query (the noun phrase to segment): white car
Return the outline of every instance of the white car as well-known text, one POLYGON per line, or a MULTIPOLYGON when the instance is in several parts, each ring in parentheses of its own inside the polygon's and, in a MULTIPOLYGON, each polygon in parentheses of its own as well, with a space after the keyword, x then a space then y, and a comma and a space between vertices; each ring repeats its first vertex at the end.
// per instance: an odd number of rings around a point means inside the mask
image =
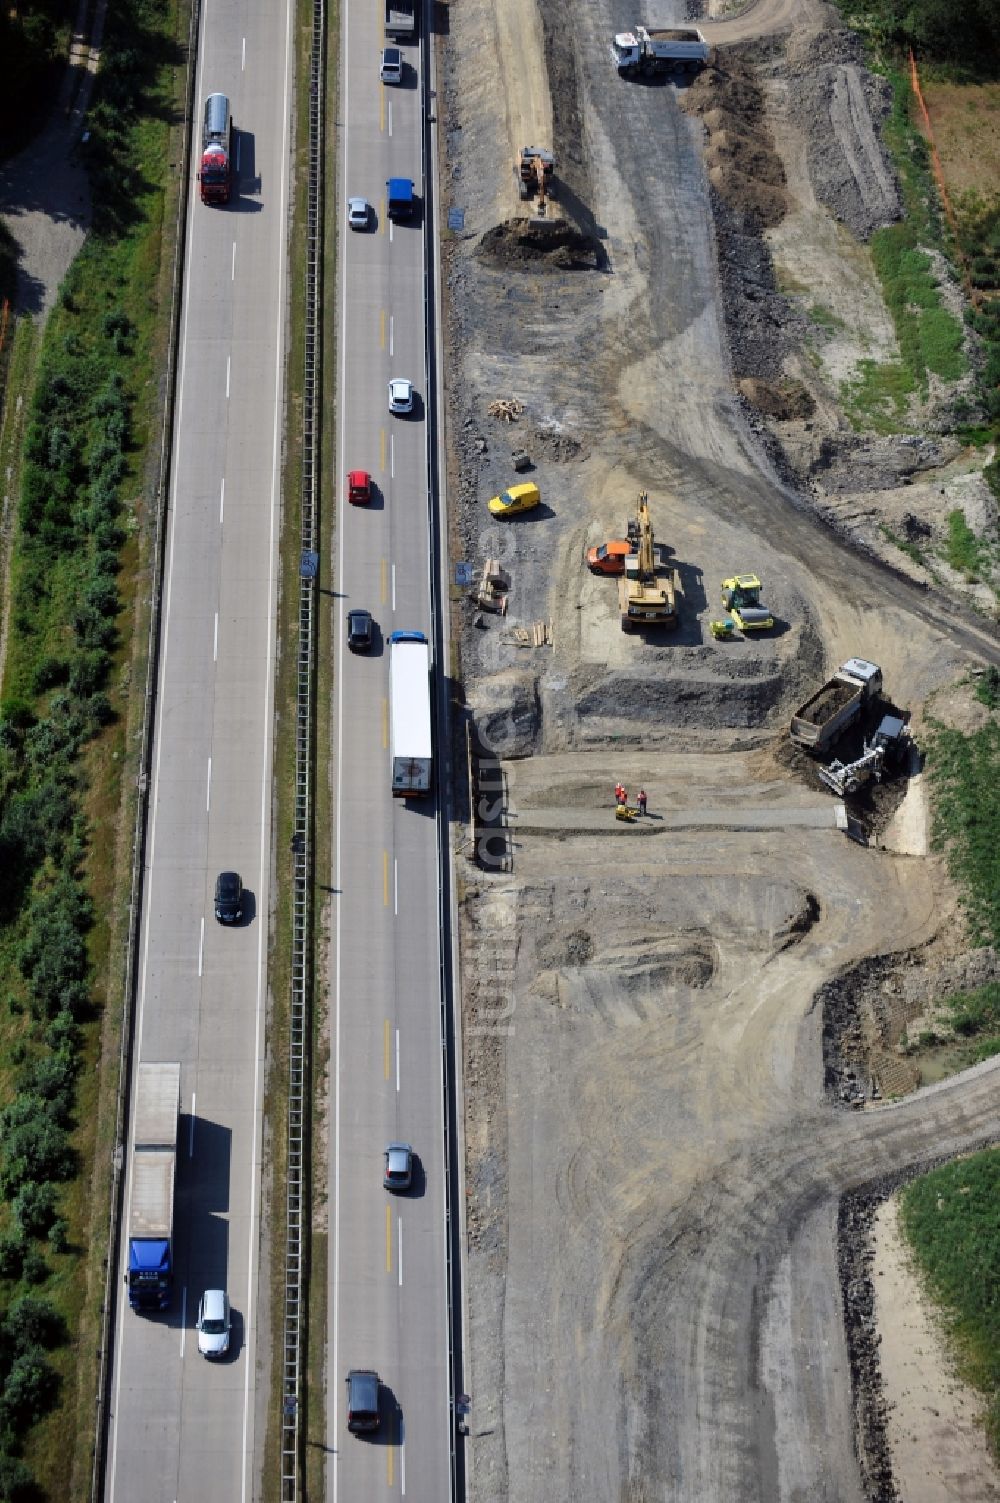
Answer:
POLYGON ((382 49, 380 64, 380 80, 386 84, 398 84, 402 83, 403 67, 403 55, 401 49, 396 46, 387 46, 382 49))
POLYGON ((206 1290, 199 1303, 196 1326, 198 1334, 198 1350, 205 1358, 220 1358, 228 1352, 230 1339, 231 1315, 228 1295, 223 1289, 206 1290))
POLYGON ((370 217, 370 207, 368 201, 363 197, 349 197, 348 202, 348 220, 350 228, 354 230, 366 230, 368 226, 370 217))
POLYGON ((413 410, 414 402, 413 386, 411 381, 403 378, 395 378, 388 383, 389 407, 390 414, 408 414, 413 410))

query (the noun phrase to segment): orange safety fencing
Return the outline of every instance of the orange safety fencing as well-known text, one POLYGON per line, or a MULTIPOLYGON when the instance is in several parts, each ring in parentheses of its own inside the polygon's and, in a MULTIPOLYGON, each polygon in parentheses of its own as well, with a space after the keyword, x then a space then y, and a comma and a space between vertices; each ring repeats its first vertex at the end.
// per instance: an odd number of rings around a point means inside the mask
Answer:
POLYGON ((961 243, 957 219, 948 192, 928 108, 922 92, 915 58, 911 47, 909 55, 912 90, 920 109, 928 142, 932 169, 946 217, 954 237, 956 254, 959 262, 966 295, 974 303, 978 303, 979 299, 972 285, 965 255, 961 243))

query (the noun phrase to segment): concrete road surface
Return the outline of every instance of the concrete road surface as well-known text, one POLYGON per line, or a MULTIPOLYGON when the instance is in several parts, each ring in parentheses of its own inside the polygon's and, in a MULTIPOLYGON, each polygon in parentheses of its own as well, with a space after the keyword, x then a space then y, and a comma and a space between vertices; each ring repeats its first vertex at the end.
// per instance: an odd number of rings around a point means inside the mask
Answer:
POLYGON ((196 112, 208 91, 228 92, 237 129, 237 185, 228 207, 203 207, 191 182, 151 813, 148 832, 136 1053, 140 1061, 181 1061, 181 1108, 175 1222, 175 1287, 172 1309, 154 1318, 130 1311, 120 1277, 106 1495, 117 1503, 242 1502, 255 1495, 254 1475, 261 1075, 266 984, 273 655, 285 285, 289 87, 289 7, 250 8, 225 0, 203 12, 196 112), (227 1287, 234 1312, 231 1353, 217 1364, 199 1357, 194 1326, 198 1301, 206 1287, 227 1287), (242 924, 224 929, 213 917, 214 880, 221 869, 238 869, 249 891, 242 924))
POLYGON ((423 204, 419 48, 407 45, 404 83, 392 88, 379 84, 382 9, 344 6, 342 26, 342 195, 367 197, 375 209, 368 232, 350 232, 341 204, 340 388, 334 733, 335 791, 332 1067, 334 1098, 330 1172, 332 1231, 329 1298, 327 1492, 329 1499, 375 1497, 387 1490, 436 1501, 449 1497, 449 1437, 438 873, 435 800, 394 801, 389 788, 389 635, 395 630, 430 631, 423 222, 389 224, 385 211, 385 183, 391 175, 411 178, 423 204), (345 1377, 351 1367, 376 1368, 381 1380, 380 1431, 370 1439, 347 1432, 345 1377), (393 1139, 411 1143, 418 1160, 411 1192, 391 1197, 382 1187, 382 1150, 393 1139), (352 656, 345 647, 345 612, 359 606, 371 609, 380 628, 371 654, 352 656), (371 507, 349 506, 345 499, 345 472, 358 467, 371 472, 377 491, 371 507), (408 417, 389 416, 387 390, 390 377, 408 377, 417 389, 415 411, 408 417))

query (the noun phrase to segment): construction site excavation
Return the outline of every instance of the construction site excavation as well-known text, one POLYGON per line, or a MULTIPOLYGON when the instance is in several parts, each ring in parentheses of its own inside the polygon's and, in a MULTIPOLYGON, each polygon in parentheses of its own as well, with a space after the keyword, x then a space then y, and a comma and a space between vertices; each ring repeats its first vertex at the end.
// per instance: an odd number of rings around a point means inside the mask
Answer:
POLYGON ((940 727, 975 735, 998 719, 976 686, 1000 663, 993 564, 973 583, 930 559, 941 507, 961 504, 991 560, 997 506, 978 458, 945 431, 948 402, 974 403, 972 380, 932 381, 893 433, 851 421, 862 363, 893 358, 896 337, 868 244, 905 212, 897 172, 882 136, 892 94, 836 11, 814 0, 630 8, 607 0, 469 0, 435 8, 438 71, 446 405, 459 814, 453 827, 459 909, 467 1286, 465 1458, 475 1503, 589 1498, 716 1503, 1000 1499, 1000 1481, 974 1395, 956 1377, 901 1240, 896 1191, 932 1166, 998 1143, 997 1058, 923 1075, 908 1050, 943 999, 997 982, 992 935, 974 932, 946 854, 935 847, 928 750, 940 727), (917 530, 924 552, 898 547, 917 530))

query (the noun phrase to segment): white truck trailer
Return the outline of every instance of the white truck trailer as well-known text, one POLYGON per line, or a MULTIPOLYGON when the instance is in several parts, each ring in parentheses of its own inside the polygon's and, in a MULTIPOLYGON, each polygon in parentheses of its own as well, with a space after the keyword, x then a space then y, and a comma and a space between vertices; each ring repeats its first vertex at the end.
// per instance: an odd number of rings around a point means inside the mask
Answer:
POLYGON ((709 52, 709 44, 698 28, 682 27, 652 30, 637 24, 632 31, 616 34, 611 45, 612 59, 622 77, 648 76, 675 71, 697 71, 706 63, 709 52))
POLYGON ((173 1276, 173 1228, 176 1157, 180 1093, 180 1063, 142 1063, 138 1066, 134 1104, 134 1129, 128 1228, 129 1261, 125 1279, 131 1308, 143 1311, 161 1311, 171 1304, 173 1276))
POLYGON ((394 797, 418 797, 430 794, 432 777, 432 740, 430 687, 430 649, 425 635, 417 631, 396 631, 390 635, 390 722, 391 790, 394 797))

